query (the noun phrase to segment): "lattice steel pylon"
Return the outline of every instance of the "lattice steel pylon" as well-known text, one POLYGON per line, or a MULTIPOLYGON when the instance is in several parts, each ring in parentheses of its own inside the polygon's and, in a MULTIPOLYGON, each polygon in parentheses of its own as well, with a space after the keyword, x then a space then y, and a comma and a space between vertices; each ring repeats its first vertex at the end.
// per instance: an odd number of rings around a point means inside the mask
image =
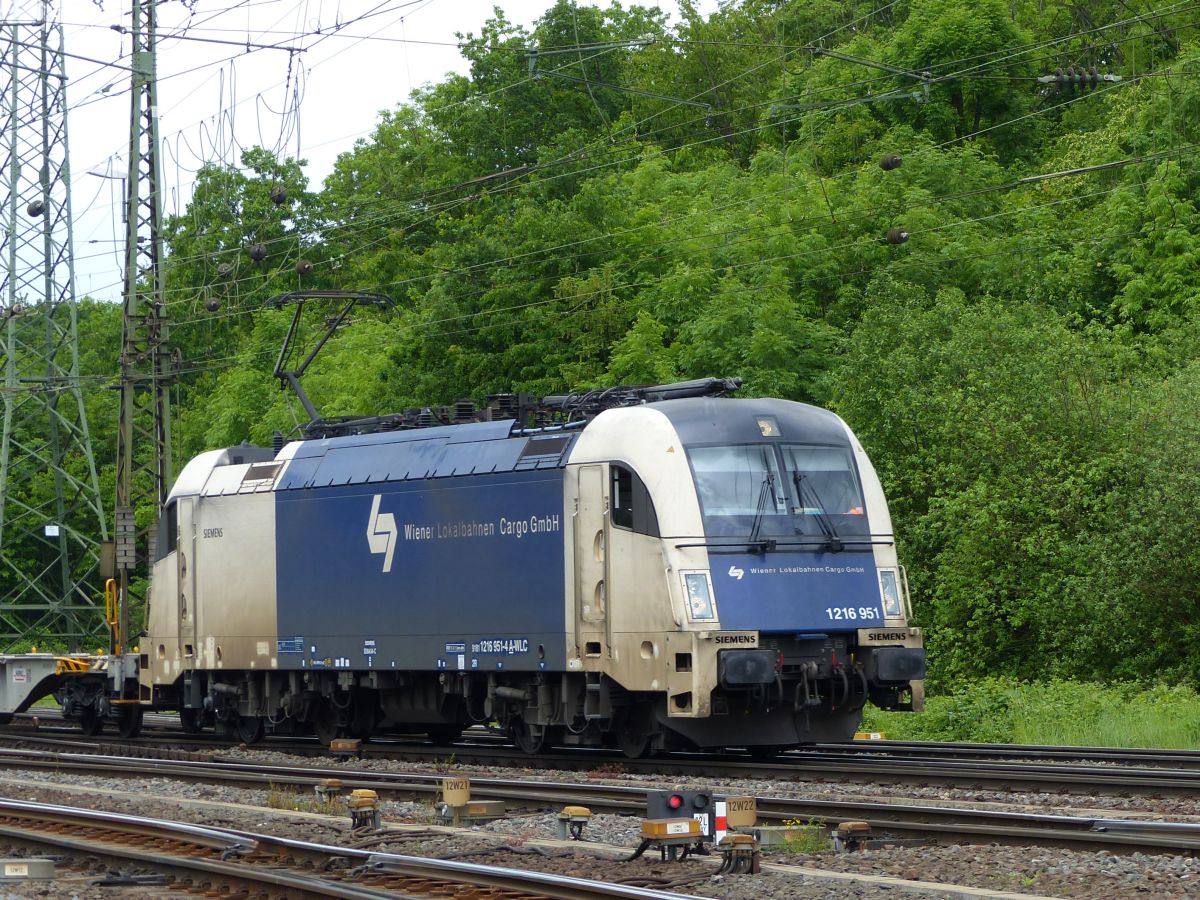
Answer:
POLYGON ((124 642, 132 640, 131 621, 138 613, 131 583, 135 569, 148 557, 149 542, 142 542, 143 529, 154 524, 172 483, 172 468, 169 390, 176 367, 167 347, 168 334, 162 268, 161 188, 163 183, 160 165, 156 73, 156 0, 133 0, 131 21, 132 61, 129 174, 127 178, 125 284, 121 369, 116 498, 116 570, 119 589, 119 634, 124 642))
POLYGON ((0 274, 0 363, 2 367, 3 429, 0 441, 0 651, 20 642, 57 638, 73 649, 87 647, 106 628, 98 566, 100 543, 107 538, 107 522, 101 498, 80 381, 69 174, 63 32, 45 0, 8 3, 0 27, 3 127, 0 144, 3 160, 0 177, 6 197, 0 212, 5 255, 0 274))

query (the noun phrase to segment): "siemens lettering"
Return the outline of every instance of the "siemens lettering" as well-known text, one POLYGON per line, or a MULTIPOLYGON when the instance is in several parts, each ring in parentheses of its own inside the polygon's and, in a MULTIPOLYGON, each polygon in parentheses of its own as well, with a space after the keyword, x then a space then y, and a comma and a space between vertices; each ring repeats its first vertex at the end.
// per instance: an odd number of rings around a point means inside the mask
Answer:
POLYGON ((727 634, 717 633, 712 637, 715 643, 721 645, 735 645, 758 646, 758 634, 727 634))

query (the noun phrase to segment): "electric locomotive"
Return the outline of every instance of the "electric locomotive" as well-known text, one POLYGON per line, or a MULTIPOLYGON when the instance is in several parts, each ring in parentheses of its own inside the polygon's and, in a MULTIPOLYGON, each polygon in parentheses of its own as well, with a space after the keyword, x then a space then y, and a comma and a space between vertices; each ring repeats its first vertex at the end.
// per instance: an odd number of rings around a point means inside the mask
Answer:
POLYGON ((851 737, 867 700, 888 709, 921 707, 925 656, 920 629, 910 625, 909 598, 883 491, 867 455, 846 424, 832 412, 786 400, 729 398, 737 379, 705 380, 542 399, 534 416, 508 398, 458 424, 432 424, 430 411, 359 429, 354 424, 272 449, 245 446, 207 452, 188 463, 171 491, 161 517, 139 671, 141 701, 146 708, 178 709, 186 728, 214 722, 248 742, 272 731, 313 730, 323 741, 384 731, 424 732, 439 742, 452 740, 473 723, 504 729, 528 753, 559 744, 619 746, 630 757, 679 746, 772 748, 851 737))

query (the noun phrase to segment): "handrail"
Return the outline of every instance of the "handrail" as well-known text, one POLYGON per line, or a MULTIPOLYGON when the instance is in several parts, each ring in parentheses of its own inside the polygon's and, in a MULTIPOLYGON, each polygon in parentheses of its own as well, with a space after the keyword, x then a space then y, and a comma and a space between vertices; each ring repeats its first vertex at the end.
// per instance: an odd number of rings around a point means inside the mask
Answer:
POLYGON ((119 597, 117 580, 109 578, 105 584, 105 610, 106 622, 111 632, 114 654, 119 656, 122 652, 121 639, 119 620, 119 597))

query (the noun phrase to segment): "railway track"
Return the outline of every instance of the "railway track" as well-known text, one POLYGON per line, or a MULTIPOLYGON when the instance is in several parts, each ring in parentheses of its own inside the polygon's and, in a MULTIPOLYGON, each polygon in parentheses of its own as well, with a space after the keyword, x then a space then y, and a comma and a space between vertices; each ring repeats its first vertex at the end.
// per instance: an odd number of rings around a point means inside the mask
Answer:
MULTIPOLYGON (((707 754, 716 758, 768 760, 772 763, 817 754, 848 756, 882 756, 890 758, 929 758, 941 760, 974 760, 1092 763, 1172 769, 1176 768, 1200 770, 1200 750, 920 741, 879 739, 814 744, 767 755, 753 756, 747 753, 707 754)), ((435 748, 424 735, 386 735, 364 744, 365 752, 385 754, 392 745, 406 752, 461 750, 475 747, 493 750, 512 746, 505 735, 479 726, 468 729, 461 741, 435 748)), ((207 732, 198 735, 183 732, 174 713, 147 713, 142 738, 153 742, 168 737, 175 743, 220 749, 230 746, 232 739, 207 732)), ((0 728, 0 739, 6 735, 35 736, 40 733, 58 733, 68 738, 83 739, 76 725, 63 722, 56 707, 16 714, 11 725, 0 728)), ((311 736, 268 736, 263 746, 295 748, 295 752, 327 753, 311 736)), ((590 753, 606 758, 625 758, 611 751, 578 750, 579 756, 590 753)), ((706 754, 681 753, 673 755, 686 757, 706 754)), ((119 742, 124 739, 113 736, 107 740, 119 742)))
MULTIPOLYGON (((1200 852, 1200 824, 1030 813, 906 802, 826 800, 764 796, 757 798, 759 819, 769 823, 821 820, 832 826, 843 821, 867 821, 877 834, 973 842, 995 842, 1123 852, 1200 852)), ((27 750, 0 750, 0 762, 10 770, 35 769, 130 778, 149 776, 226 784, 263 789, 291 788, 308 794, 324 778, 340 778, 346 790, 365 788, 394 799, 433 799, 440 790, 441 775, 358 771, 345 765, 325 768, 311 766, 297 767, 213 760, 147 760, 143 758, 27 750)), ((594 810, 644 816, 647 789, 633 786, 532 781, 527 777, 508 779, 471 776, 472 798, 502 800, 510 809, 555 808, 574 803, 594 810)))
POLYGON ((347 847, 311 843, 242 831, 208 828, 122 814, 0 799, 0 838, 41 852, 94 857, 123 869, 134 868, 155 874, 128 877, 126 884, 161 885, 166 892, 199 893, 205 896, 247 895, 278 898, 350 898, 356 900, 447 897, 498 900, 687 900, 684 894, 457 861, 420 858, 347 847))
POLYGON ((1200 771, 1200 750, 1188 750, 1141 748, 1081 747, 1046 745, 966 743, 878 740, 815 745, 816 751, 857 755, 877 753, 891 758, 904 757, 935 757, 945 759, 1017 761, 1048 761, 1068 763, 1109 763, 1115 765, 1170 769, 1192 769, 1200 771))
MULTIPOLYGON (((864 742, 804 748, 761 760, 738 754, 675 753, 661 758, 630 761, 614 750, 568 750, 531 757, 494 737, 440 746, 417 740, 388 739, 363 745, 363 757, 440 764, 451 758, 463 765, 537 767, 565 771, 586 771, 601 766, 619 765, 621 772, 691 778, 749 778, 865 782, 876 788, 898 785, 928 785, 1039 793, 1166 797, 1195 797, 1200 789, 1200 754, 1183 751, 1094 751, 1099 762, 1083 762, 1093 758, 1092 747, 1083 752, 1076 749, 886 742, 864 742), (1162 765, 1146 765, 1147 760, 1162 760, 1162 765)), ((183 735, 170 729, 170 717, 161 717, 158 733, 148 731, 135 741, 116 743, 88 740, 68 728, 10 726, 0 730, 0 738, 64 750, 85 749, 131 755, 218 755, 232 746, 228 740, 213 736, 183 735)), ((328 759, 328 752, 312 738, 272 738, 261 745, 263 749, 328 759)))

